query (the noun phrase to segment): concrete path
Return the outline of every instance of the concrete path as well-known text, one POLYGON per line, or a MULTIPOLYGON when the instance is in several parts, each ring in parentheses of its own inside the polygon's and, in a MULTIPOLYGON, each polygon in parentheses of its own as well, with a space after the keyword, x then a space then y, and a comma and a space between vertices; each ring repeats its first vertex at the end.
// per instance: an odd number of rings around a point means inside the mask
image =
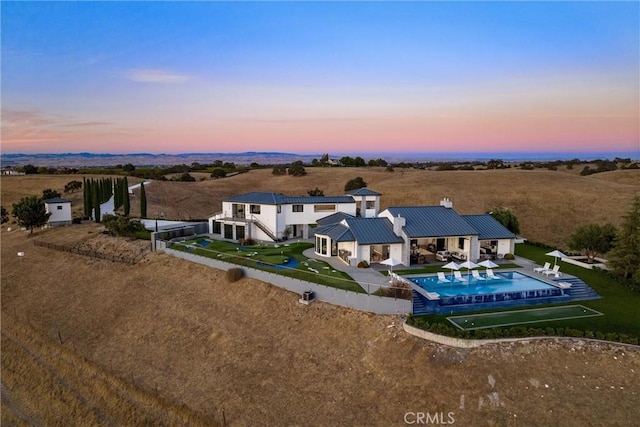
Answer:
POLYGON ((372 268, 362 268, 352 267, 347 265, 339 259, 335 257, 328 258, 319 256, 315 253, 314 248, 310 248, 302 252, 304 256, 311 259, 317 259, 328 263, 333 269, 345 272, 363 287, 369 293, 373 293, 381 286, 389 287, 389 279, 385 276, 372 268))

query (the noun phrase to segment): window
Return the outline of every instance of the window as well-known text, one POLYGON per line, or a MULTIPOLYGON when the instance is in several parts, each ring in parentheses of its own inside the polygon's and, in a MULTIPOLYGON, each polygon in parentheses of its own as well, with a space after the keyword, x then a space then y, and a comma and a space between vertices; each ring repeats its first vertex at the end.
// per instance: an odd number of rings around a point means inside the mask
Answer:
POLYGON ((292 205, 292 211, 295 212, 303 212, 304 208, 304 205, 300 204, 296 204, 292 205))
POLYGON ((281 205, 278 205, 277 208, 277 213, 280 214, 281 212, 281 205))
POLYGON ((464 249, 464 246, 465 238, 459 238, 458 241, 458 248, 460 249, 464 249))
POLYGON ((314 211, 317 212, 333 212, 337 209, 335 209, 335 205, 331 204, 327 205, 326 204, 324 205, 314 205, 314 211))
POLYGON ((57 210, 62 210, 63 208, 60 204, 58 207, 57 205, 57 210))
POLYGON ((251 204, 250 207, 250 213, 253 214, 260 214, 261 212, 261 207, 262 206, 258 205, 251 204))
POLYGON ((233 239, 233 225, 229 224, 224 224, 224 238, 229 239, 233 239))
POLYGON ((327 239, 323 237, 316 236, 316 244, 315 249, 316 253, 324 255, 327 255, 327 239))
POLYGON ((375 207, 375 201, 366 201, 366 209, 374 209, 375 207))
POLYGON ((221 234, 221 223, 217 221, 213 221, 213 228, 212 233, 215 234, 221 234))

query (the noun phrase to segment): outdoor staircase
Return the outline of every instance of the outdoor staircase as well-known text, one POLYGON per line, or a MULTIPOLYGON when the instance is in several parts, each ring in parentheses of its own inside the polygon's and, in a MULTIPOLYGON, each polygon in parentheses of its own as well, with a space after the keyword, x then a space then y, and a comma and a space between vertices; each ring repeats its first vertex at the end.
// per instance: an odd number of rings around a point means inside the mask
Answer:
POLYGON ((585 300, 598 299, 602 297, 584 282, 580 279, 576 278, 558 278, 553 280, 557 282, 561 282, 570 283, 572 287, 564 290, 565 295, 571 296, 571 301, 585 300))
POLYGON ((276 235, 264 224, 259 220, 253 216, 252 215, 251 220, 260 230, 261 230, 274 241, 278 241, 278 239, 276 235))
POLYGON ((414 290, 412 290, 413 312, 412 310, 413 315, 417 315, 432 314, 434 310, 429 310, 427 305, 428 303, 426 299, 414 290))

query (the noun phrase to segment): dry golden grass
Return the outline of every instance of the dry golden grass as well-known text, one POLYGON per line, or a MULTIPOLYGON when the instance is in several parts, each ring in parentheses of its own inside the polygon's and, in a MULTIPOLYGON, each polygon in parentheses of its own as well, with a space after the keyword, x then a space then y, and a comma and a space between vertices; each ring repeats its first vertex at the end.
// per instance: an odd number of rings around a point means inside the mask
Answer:
POLYGON ((115 377, 85 358, 78 356, 71 347, 60 344, 60 336, 57 342, 43 336, 32 327, 11 317, 3 317, 2 334, 3 404, 3 423, 5 414, 9 415, 9 419, 20 420, 33 425, 137 425, 149 423, 171 425, 214 425, 215 421, 192 411, 183 405, 167 401, 155 391, 146 391, 135 383, 135 376, 128 381, 115 377))
MULTIPOLYGON (((183 182, 154 182, 146 187, 148 217, 155 218, 162 212, 167 219, 204 219, 220 211, 223 198, 250 191, 266 191, 281 192, 288 195, 306 195, 308 190, 318 187, 327 195, 344 195, 344 185, 350 180, 360 175, 371 189, 382 193, 381 207, 409 205, 437 205, 443 197, 449 197, 454 203, 454 209, 462 214, 483 213, 497 207, 505 207, 513 210, 520 221, 522 235, 527 238, 565 248, 570 235, 577 225, 593 222, 601 223, 608 222, 619 225, 633 198, 640 193, 640 170, 622 170, 592 175, 584 177, 574 173, 542 170, 526 171, 515 169, 483 171, 438 171, 403 169, 390 173, 381 168, 307 168, 308 173, 305 177, 273 176, 270 169, 257 170, 223 179, 207 179, 193 183, 183 182)), ((39 194, 47 186, 61 191, 65 184, 78 176, 35 176, 2 178, 2 205, 8 208, 24 194, 39 194)), ((139 190, 131 197, 131 215, 139 214, 139 190)), ((71 196, 75 212, 81 212, 82 196, 80 191, 71 196)), ((193 174, 205 179, 207 174, 193 174)))
MULTIPOLYGON (((435 345, 403 333, 400 319, 392 316, 377 316, 320 303, 302 307, 299 296, 248 278, 229 284, 221 271, 193 264, 159 253, 149 254, 134 267, 33 246, 32 239, 83 244, 108 250, 117 249, 99 233, 101 225, 84 224, 28 234, 2 227, 1 272, 3 350, 2 361, 2 424, 36 421, 41 424, 94 424, 106 419, 121 423, 179 424, 186 417, 221 424, 223 408, 229 425, 402 425, 405 412, 454 412, 457 425, 581 425, 605 422, 615 425, 629 425, 640 417, 637 397, 640 393, 640 352, 611 345, 545 342, 492 346, 471 350, 457 350, 435 345), (23 260, 15 256, 18 250, 27 252, 23 260), (496 380, 493 387, 488 380, 490 374, 496 380)), ((384 204, 437 203, 440 197, 449 196, 460 213, 483 211, 488 202, 465 186, 496 189, 503 182, 507 196, 494 195, 501 204, 512 207, 530 228, 538 203, 601 202, 613 197, 620 205, 608 215, 619 218, 638 186, 551 172, 486 171, 473 174, 417 171, 386 173, 381 170, 311 170, 307 178, 272 177, 269 171, 259 171, 222 180, 193 183, 166 183, 192 185, 214 200, 245 191, 258 190, 302 194, 318 185, 327 194, 341 194, 346 181, 358 175, 383 194, 384 204), (572 189, 564 196, 548 192, 559 183, 572 189), (518 194, 528 183, 528 197, 518 194), (420 183, 422 191, 410 189, 420 183)), ((181 197, 182 188, 169 186, 165 198, 181 197)), ((2 180, 3 201, 9 181, 20 195, 19 181, 2 180)), ((220 205, 205 199, 196 201, 217 211, 220 205)), ((165 183, 157 183, 159 193, 165 183)))

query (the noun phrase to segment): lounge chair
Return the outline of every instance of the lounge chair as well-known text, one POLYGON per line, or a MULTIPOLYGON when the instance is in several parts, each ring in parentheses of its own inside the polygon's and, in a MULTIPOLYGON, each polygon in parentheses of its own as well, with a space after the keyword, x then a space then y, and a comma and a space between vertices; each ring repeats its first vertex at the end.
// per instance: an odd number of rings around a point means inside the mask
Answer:
POLYGON ((537 267, 533 269, 534 272, 539 273, 543 273, 543 272, 551 269, 551 266, 549 262, 545 262, 544 266, 542 267, 537 267))
POLYGON ((458 271, 454 271, 454 278, 456 281, 463 282, 467 282, 468 280, 466 278, 462 277, 461 273, 458 271))
POLYGON ((568 282, 559 282, 555 285, 558 287, 562 289, 568 289, 572 287, 572 284, 568 282))
POLYGON ((556 276, 554 277, 560 277, 561 275, 561 273, 559 271, 560 266, 558 265, 556 265, 553 269, 544 271, 541 273, 547 276, 554 275, 556 276))
POLYGON ((477 280, 488 280, 484 277, 480 276, 479 272, 476 270, 472 270, 471 273, 473 278, 477 280))
POLYGON ((496 276, 493 271, 492 269, 488 268, 486 270, 486 277, 490 279, 500 279, 500 277, 496 276))
POLYGON ((440 283, 448 283, 451 281, 446 278, 444 273, 442 272, 438 272, 437 275, 439 284, 440 283))

